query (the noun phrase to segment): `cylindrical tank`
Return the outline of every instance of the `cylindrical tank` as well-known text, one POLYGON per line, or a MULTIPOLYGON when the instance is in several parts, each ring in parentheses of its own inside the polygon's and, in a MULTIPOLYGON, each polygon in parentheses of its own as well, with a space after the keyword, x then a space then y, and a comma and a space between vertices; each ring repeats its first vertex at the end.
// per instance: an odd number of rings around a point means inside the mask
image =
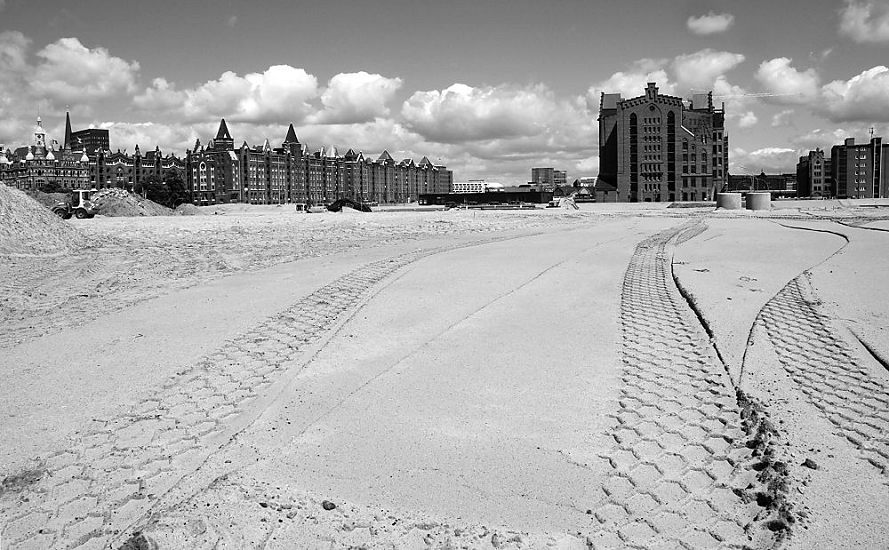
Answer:
POLYGON ((769 210, 771 206, 771 192, 748 192, 746 196, 746 208, 749 210, 769 210))
POLYGON ((742 204, 741 197, 741 193, 733 192, 728 192, 724 193, 717 193, 717 208, 722 208, 730 210, 740 209, 742 204))

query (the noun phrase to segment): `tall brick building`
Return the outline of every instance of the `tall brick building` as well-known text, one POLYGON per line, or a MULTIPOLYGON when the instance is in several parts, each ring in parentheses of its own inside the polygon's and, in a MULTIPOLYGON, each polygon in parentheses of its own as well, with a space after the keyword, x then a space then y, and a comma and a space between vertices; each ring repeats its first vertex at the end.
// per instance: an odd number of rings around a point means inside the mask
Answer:
MULTIPOLYGON (((91 151, 84 141, 76 138, 78 132, 71 132, 70 116, 66 114, 66 125, 64 143, 60 144, 55 140, 48 140, 39 117, 30 145, 18 148, 14 151, 0 147, 0 181, 10 186, 26 190, 36 190, 50 184, 66 189, 98 189, 110 187, 118 187, 133 190, 153 177, 163 180, 168 171, 173 170, 181 176, 184 169, 183 161, 173 155, 163 156, 159 148, 143 154, 137 144, 133 155, 121 151, 113 152, 99 145, 91 151)), ((107 129, 104 140, 107 145, 107 129)))
POLYGON ((728 138, 725 132, 725 109, 714 109, 711 94, 696 94, 688 104, 678 97, 659 94, 656 83, 648 83, 644 95, 624 100, 619 93, 603 93, 600 98, 599 123, 599 150, 600 164, 599 181, 617 187, 617 200, 624 202, 642 202, 712 200, 726 183, 728 160, 728 138))
POLYGON ((365 202, 390 203, 417 201, 420 194, 450 192, 453 182, 452 172, 443 166, 435 165, 425 157, 417 164, 411 158, 396 162, 386 150, 375 161, 350 149, 342 156, 335 148, 322 148, 312 153, 299 140, 291 123, 280 147, 273 148, 267 138, 263 145, 250 147, 246 142, 236 149, 224 118, 215 137, 205 147, 198 141, 186 154, 186 182, 196 205, 229 202, 246 202, 260 204, 309 203, 322 205, 344 197, 365 202))

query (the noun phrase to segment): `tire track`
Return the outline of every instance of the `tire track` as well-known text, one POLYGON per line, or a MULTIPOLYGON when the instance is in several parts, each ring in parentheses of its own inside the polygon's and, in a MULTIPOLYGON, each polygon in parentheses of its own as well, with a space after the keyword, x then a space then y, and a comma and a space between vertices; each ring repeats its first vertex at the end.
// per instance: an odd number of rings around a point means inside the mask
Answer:
POLYGON ((30 473, 38 472, 40 479, 8 491, 15 484, 4 481, 0 498, 3 548, 105 548, 119 539, 186 475, 195 470, 234 435, 258 417, 276 386, 287 373, 299 369, 349 312, 356 309, 384 278, 418 259, 450 249, 476 245, 496 239, 486 239, 466 244, 411 252, 367 264, 331 282, 255 328, 223 344, 218 350, 169 379, 157 390, 118 417, 95 421, 81 436, 42 460, 30 473))
POLYGON ((831 324, 829 318, 818 309, 818 302, 808 280, 808 271, 789 282, 763 309, 755 322, 766 331, 782 366, 809 400, 836 428, 837 432, 859 451, 861 457, 889 478, 889 382, 885 377, 877 376, 862 364, 856 353, 831 324))
POLYGON ((670 268, 673 242, 684 242, 706 229, 701 222, 689 222, 650 237, 638 245, 624 277, 620 310, 623 339, 623 365, 622 384, 612 436, 616 445, 613 451, 603 456, 612 467, 604 488, 606 502, 592 513, 598 525, 591 542, 595 548, 741 548, 753 544, 768 546, 774 541, 770 532, 753 527, 764 508, 744 498, 742 489, 755 485, 756 472, 749 467, 754 453, 744 445, 741 412, 729 377, 699 323, 674 286, 670 268))

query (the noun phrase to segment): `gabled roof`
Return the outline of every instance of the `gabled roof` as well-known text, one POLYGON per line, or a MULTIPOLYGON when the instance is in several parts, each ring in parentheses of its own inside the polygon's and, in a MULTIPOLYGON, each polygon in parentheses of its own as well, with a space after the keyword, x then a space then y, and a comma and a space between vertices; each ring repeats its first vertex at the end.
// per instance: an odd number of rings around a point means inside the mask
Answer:
POLYGON ((384 150, 377 160, 378 162, 389 161, 394 161, 390 155, 387 150, 384 150))
POLYGON ((424 166, 431 165, 433 164, 431 162, 425 155, 421 160, 418 165, 422 167, 424 166))
POLYGON ((218 141, 222 140, 229 141, 233 141, 226 124, 224 118, 222 118, 220 124, 215 140, 218 141))
POLYGON ((285 144, 296 143, 300 143, 294 129, 292 122, 289 126, 285 139, 283 143, 285 144))

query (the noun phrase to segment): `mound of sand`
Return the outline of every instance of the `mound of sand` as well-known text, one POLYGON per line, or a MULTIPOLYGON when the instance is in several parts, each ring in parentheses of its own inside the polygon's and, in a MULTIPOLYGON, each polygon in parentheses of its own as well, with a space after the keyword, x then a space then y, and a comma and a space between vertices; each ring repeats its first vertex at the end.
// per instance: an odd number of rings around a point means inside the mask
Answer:
POLYGON ((46 193, 39 191, 29 191, 27 194, 41 204, 49 208, 51 208, 60 202, 65 202, 69 195, 66 193, 46 193))
POLYGON ((198 207, 190 203, 183 203, 176 207, 174 214, 183 216, 206 215, 208 212, 203 211, 198 207))
POLYGON ((78 248, 86 244, 86 240, 70 223, 63 220, 23 192, 0 184, 0 254, 8 255, 27 254, 50 254, 78 248))
POLYGON ((117 188, 99 190, 91 196, 91 201, 96 205, 98 214, 106 216, 121 217, 150 216, 164 216, 173 214, 173 210, 125 190, 117 188))

